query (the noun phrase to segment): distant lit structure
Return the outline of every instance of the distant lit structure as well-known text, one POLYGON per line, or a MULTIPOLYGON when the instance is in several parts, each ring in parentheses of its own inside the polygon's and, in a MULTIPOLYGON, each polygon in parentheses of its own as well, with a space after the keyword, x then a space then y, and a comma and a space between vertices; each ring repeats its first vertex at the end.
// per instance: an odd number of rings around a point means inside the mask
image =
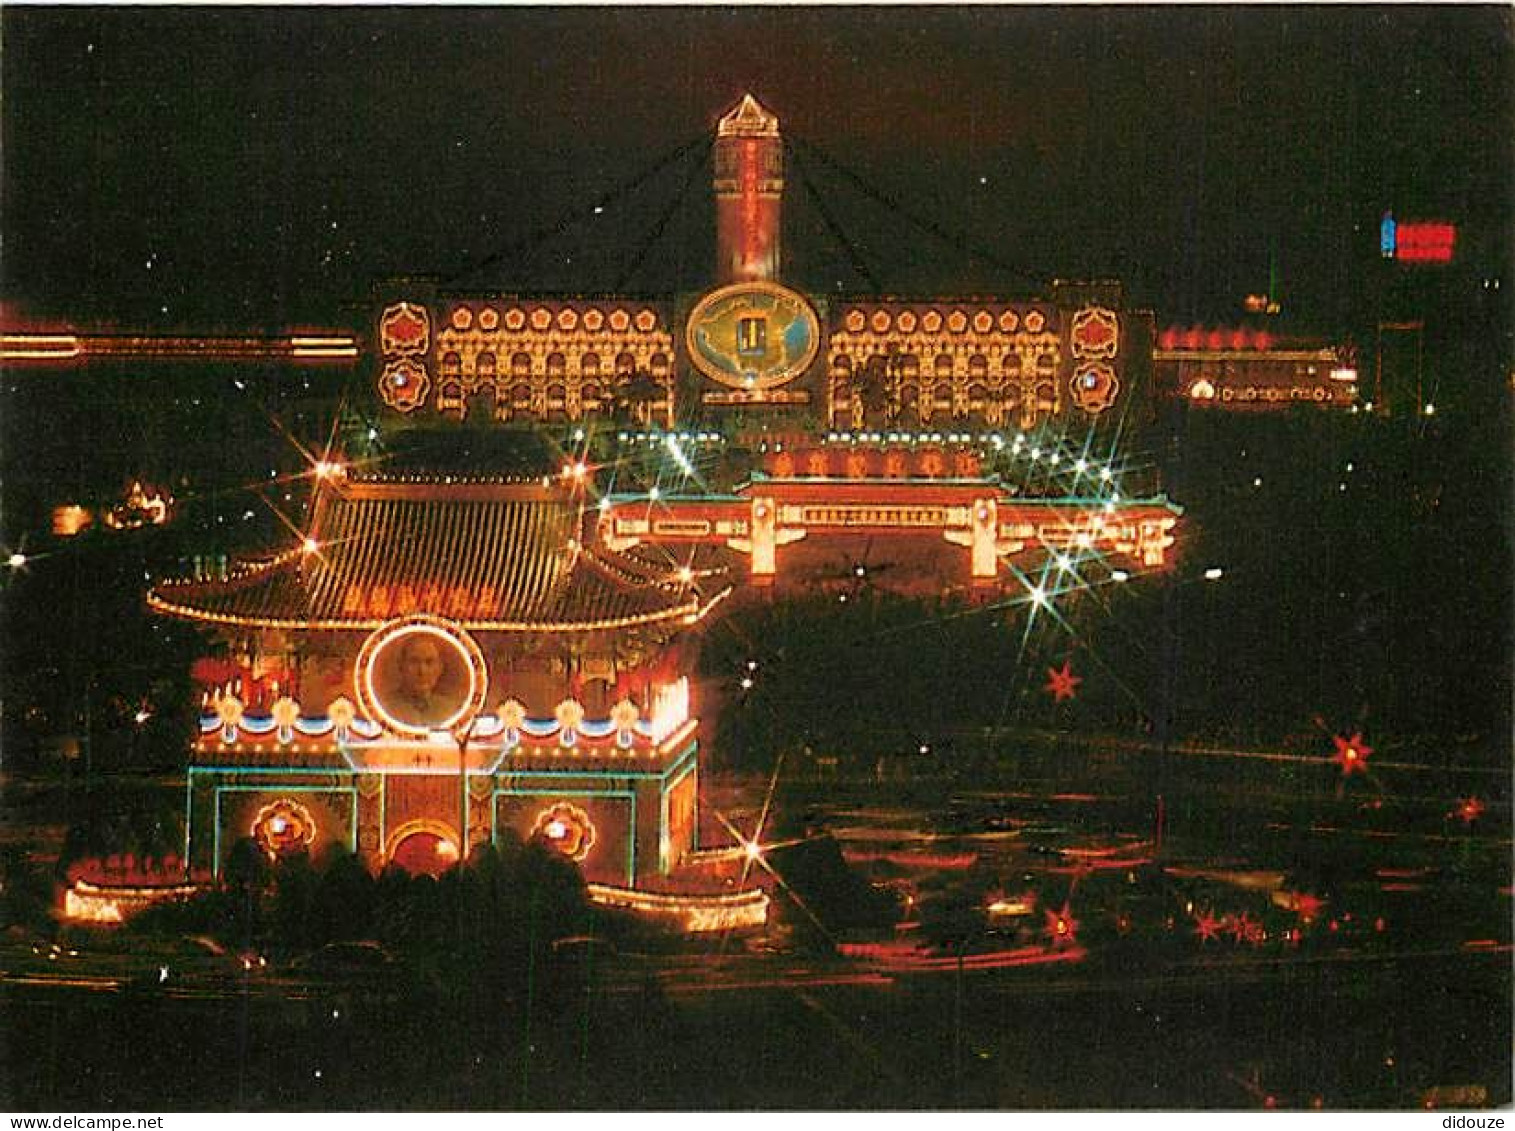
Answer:
POLYGON ((1354 408, 1359 398, 1359 378, 1354 351, 1347 347, 1308 340, 1291 340, 1269 330, 1246 327, 1173 327, 1160 333, 1152 357, 1155 389, 1165 397, 1182 399, 1195 408, 1241 411, 1280 410, 1299 406, 1341 410, 1354 408))
POLYGON ((1385 213, 1380 225, 1380 251, 1383 258, 1411 264, 1448 264, 1454 260, 1457 238, 1457 225, 1444 221, 1396 221, 1391 213, 1385 213))
POLYGON ((163 525, 170 520, 173 498, 167 491, 151 486, 146 486, 139 480, 134 480, 125 493, 120 503, 103 512, 103 525, 115 530, 128 530, 150 525, 163 525))

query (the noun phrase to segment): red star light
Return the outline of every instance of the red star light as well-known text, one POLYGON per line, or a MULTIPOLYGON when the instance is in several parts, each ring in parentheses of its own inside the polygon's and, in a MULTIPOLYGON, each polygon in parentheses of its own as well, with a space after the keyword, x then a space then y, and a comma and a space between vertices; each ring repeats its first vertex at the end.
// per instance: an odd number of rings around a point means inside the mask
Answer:
POLYGON ((1078 922, 1071 915, 1068 904, 1066 902, 1059 911, 1048 909, 1044 911, 1047 932, 1054 947, 1063 947, 1075 945, 1078 922))
POLYGON ((1484 804, 1476 797, 1470 797, 1459 802, 1456 814, 1464 823, 1470 825, 1477 820, 1484 810, 1484 804))
POLYGON ((1044 689, 1052 694, 1056 702, 1072 699, 1076 694, 1076 686, 1082 682, 1082 678, 1071 673, 1071 661, 1066 661, 1060 669, 1048 669, 1048 681, 1044 689))
POLYGON ((1334 759, 1341 765, 1343 774, 1347 776, 1366 769, 1366 761, 1374 750, 1364 742, 1360 732, 1354 732, 1351 737, 1333 736, 1335 750, 1334 759))
POLYGON ((1218 939, 1222 922, 1214 917, 1207 911, 1203 914, 1195 917, 1195 933, 1199 938, 1202 944, 1214 939, 1218 939))

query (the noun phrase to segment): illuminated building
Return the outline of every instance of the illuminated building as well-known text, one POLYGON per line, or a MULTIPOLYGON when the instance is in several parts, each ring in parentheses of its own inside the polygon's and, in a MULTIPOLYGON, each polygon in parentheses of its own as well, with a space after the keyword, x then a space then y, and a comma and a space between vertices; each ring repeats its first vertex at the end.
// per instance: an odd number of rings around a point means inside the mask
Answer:
POLYGON ((1184 399, 1194 408, 1238 411, 1277 410, 1300 406, 1342 410, 1353 408, 1359 401, 1359 376, 1352 349, 1315 340, 1289 340, 1271 331, 1244 327, 1190 327, 1169 327, 1160 334, 1152 356, 1155 389, 1163 396, 1184 399))
POLYGON ((392 861, 416 871, 438 871, 459 859, 465 800, 468 845, 487 843, 509 828, 521 839, 544 838, 577 861, 590 881, 630 887, 648 875, 665 875, 693 845, 696 749, 686 681, 678 669, 675 636, 703 619, 730 587, 721 575, 684 582, 587 542, 583 502, 561 485, 487 480, 461 483, 415 475, 402 482, 351 476, 318 493, 311 531, 317 549, 296 548, 220 580, 171 582, 153 587, 147 601, 157 611, 211 626, 258 671, 284 672, 284 679, 208 692, 189 770, 190 867, 197 872, 219 872, 235 840, 250 836, 272 856, 342 844, 376 868, 392 861))
POLYGON ((1021 430, 1113 436, 1147 383, 1151 317, 1124 308, 1118 283, 1055 283, 1048 298, 811 297, 779 281, 783 152, 777 119, 748 96, 717 124, 714 159, 718 265, 712 290, 664 298, 452 293, 404 280, 382 286, 368 334, 232 344, 252 351, 305 349, 363 365, 392 432, 446 438, 470 431, 560 436, 573 427, 653 446, 684 469, 678 490, 603 481, 577 452, 558 474, 505 475, 488 466, 461 474, 422 462, 363 471, 324 460, 315 467, 311 522, 287 547, 259 560, 153 586, 150 607, 212 629, 227 655, 196 666, 204 697, 187 783, 190 873, 217 874, 244 837, 272 857, 342 845, 372 866, 436 872, 506 833, 552 845, 580 864, 595 899, 698 930, 762 920, 761 893, 721 891, 699 902, 674 882, 698 852, 698 751, 687 675, 698 628, 730 597, 754 588, 813 582, 818 555, 878 538, 916 554, 929 568, 897 571, 902 588, 1018 589, 1032 560, 1077 551, 1148 569, 1165 566, 1180 511, 1164 498, 1123 498, 1110 468, 1047 449, 1043 490, 1026 493, 985 469, 993 453, 1043 459, 1021 430), (757 457, 746 478, 727 491, 699 487, 686 450, 726 438, 757 457))

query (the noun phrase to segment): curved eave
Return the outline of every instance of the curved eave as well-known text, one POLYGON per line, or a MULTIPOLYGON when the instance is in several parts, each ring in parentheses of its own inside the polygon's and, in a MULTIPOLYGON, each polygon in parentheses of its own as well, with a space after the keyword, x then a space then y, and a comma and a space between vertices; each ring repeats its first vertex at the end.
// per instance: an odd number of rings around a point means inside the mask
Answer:
MULTIPOLYGON (((579 622, 508 621, 477 619, 459 619, 455 622, 468 632, 539 634, 568 634, 618 630, 670 622, 694 625, 730 594, 732 587, 727 585, 703 602, 697 596, 676 606, 654 612, 579 622)), ((302 631, 373 631, 389 623, 394 618, 305 618, 251 617, 205 609, 168 599, 155 587, 147 592, 146 603, 154 612, 203 624, 250 629, 280 629, 302 631)))

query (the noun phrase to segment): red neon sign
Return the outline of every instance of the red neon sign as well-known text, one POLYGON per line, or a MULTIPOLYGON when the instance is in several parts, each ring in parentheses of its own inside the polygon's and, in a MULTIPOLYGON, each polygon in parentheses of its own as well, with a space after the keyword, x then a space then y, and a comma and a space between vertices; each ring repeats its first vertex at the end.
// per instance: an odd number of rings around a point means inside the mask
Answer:
POLYGON ((1402 222, 1397 226, 1396 257, 1404 262, 1434 262, 1443 263, 1452 261, 1456 239, 1456 226, 1446 223, 1416 223, 1402 222))

